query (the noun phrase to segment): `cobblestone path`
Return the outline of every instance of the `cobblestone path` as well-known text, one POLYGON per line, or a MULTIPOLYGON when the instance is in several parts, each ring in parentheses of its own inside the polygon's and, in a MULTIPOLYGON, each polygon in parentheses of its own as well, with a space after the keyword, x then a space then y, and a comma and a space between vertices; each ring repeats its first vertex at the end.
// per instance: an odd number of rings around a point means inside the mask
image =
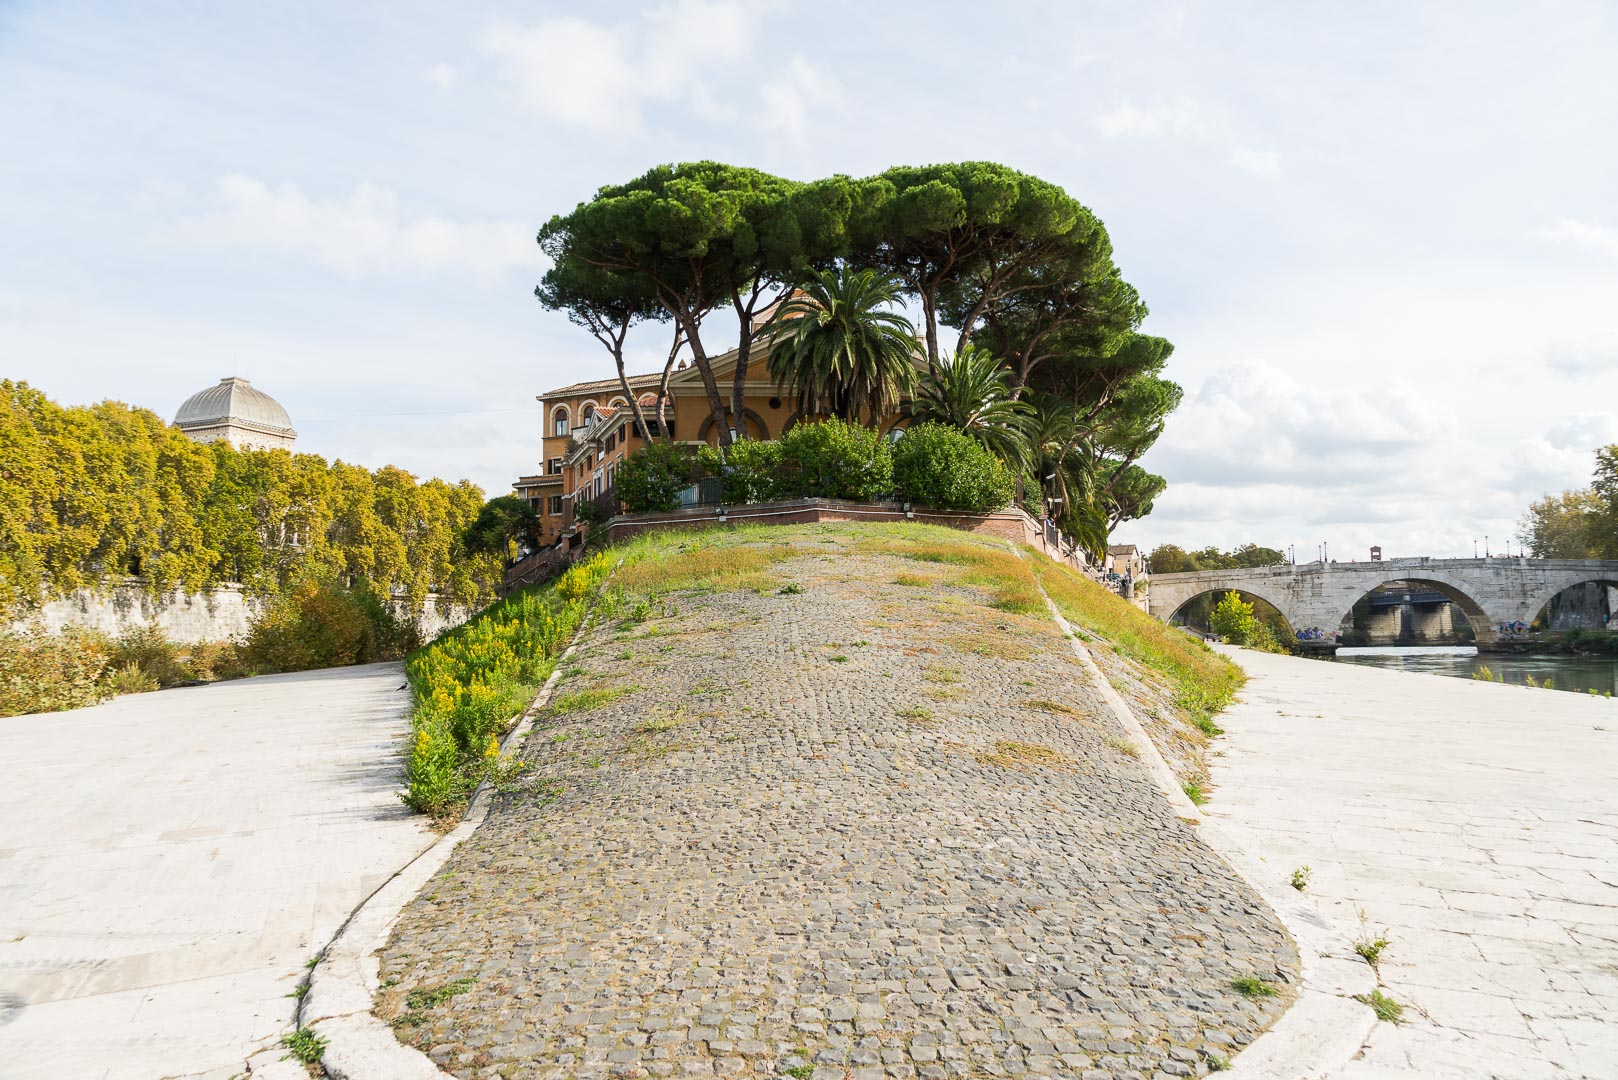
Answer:
POLYGON ((523 752, 533 767, 407 910, 382 958, 379 1015, 446 1069, 462 1077, 787 1075, 827 1080, 1025 1074, 1095 1077, 1199 1076, 1271 1024, 1289 1002, 1298 964, 1293 945, 1255 894, 1173 816, 1049 621, 992 609, 976 589, 937 583, 944 569, 889 555, 859 555, 830 538, 774 570, 804 590, 666 596, 647 622, 597 627, 523 752), (1250 1002, 1230 982, 1253 974, 1277 984, 1278 996, 1250 1002), (581 695, 605 688, 626 691, 604 703, 581 695))

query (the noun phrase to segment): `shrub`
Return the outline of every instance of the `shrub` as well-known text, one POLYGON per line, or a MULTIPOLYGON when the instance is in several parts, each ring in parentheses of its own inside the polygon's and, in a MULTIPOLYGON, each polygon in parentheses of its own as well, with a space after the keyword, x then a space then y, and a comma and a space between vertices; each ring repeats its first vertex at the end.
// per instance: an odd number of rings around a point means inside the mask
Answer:
POLYGON ((160 689, 158 680, 135 663, 131 662, 113 669, 107 678, 105 686, 112 695, 135 694, 153 691, 160 689))
POLYGON ((93 631, 71 629, 54 636, 36 632, 16 632, 0 630, 0 717, 78 708, 96 704, 108 695, 104 677, 109 665, 108 644, 103 636, 93 631))
POLYGON ((401 798, 413 809, 442 818, 457 812, 480 781, 499 767, 499 739, 554 667, 555 660, 584 619, 588 602, 597 594, 609 571, 606 555, 599 553, 570 567, 553 584, 509 596, 410 656, 405 668, 415 701, 407 766, 407 787, 401 798))
POLYGON ((625 460, 617 473, 615 484, 616 492, 629 513, 662 512, 674 510, 679 504, 679 495, 695 478, 696 464, 690 452, 683 447, 660 443, 653 443, 638 449, 625 460))
POLYGON ((1242 600, 1238 593, 1230 590, 1220 598, 1210 617, 1210 625, 1213 632, 1227 642, 1240 646, 1248 645, 1259 635, 1261 625, 1256 618, 1252 604, 1242 600))
MULTIPOLYGON (((129 629, 113 643, 109 658, 111 666, 120 670, 133 668, 143 673, 151 684, 144 689, 175 686, 196 679, 184 656, 185 648, 168 640, 161 630, 153 625, 129 629)), ((142 692, 138 690, 115 689, 119 693, 142 692)), ((130 676, 124 677, 132 685, 139 681, 130 676)))
POLYGON ((890 445, 875 430, 833 418, 824 421, 798 424, 780 438, 780 474, 783 493, 795 496, 872 501, 888 496, 892 490, 892 458, 890 445))
POLYGON ((783 490, 780 474, 783 447, 780 442, 740 440, 723 451, 716 447, 704 446, 698 449, 698 461, 705 470, 720 479, 722 504, 730 505, 769 501, 775 498, 788 497, 796 493, 783 490))
POLYGON ((1010 504, 1015 494, 1015 476, 1003 463, 974 439, 957 429, 936 423, 922 423, 909 428, 892 451, 894 485, 908 500, 938 509, 983 512, 998 510, 1010 504))
POLYGON ((383 600, 365 586, 347 590, 330 579, 306 577, 289 585, 254 618, 241 653, 246 663, 260 672, 296 671, 355 664, 401 656, 411 644, 415 629, 396 619, 383 600))

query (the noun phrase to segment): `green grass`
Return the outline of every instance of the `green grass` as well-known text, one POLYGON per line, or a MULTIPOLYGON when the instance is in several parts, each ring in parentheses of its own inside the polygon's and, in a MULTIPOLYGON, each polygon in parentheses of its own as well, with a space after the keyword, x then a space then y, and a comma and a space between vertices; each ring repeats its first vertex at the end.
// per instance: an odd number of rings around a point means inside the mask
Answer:
POLYGON ((1386 937, 1385 933, 1374 938, 1368 937, 1356 941, 1353 946, 1355 952, 1374 969, 1378 969, 1382 955, 1391 943, 1386 937))
POLYGON ((312 1028, 301 1028, 281 1038, 281 1043, 290 1052, 284 1057, 289 1057, 305 1065, 317 1064, 322 1056, 329 1040, 316 1034, 312 1028))
POLYGON ((1256 1000, 1275 996, 1278 991, 1271 983, 1254 975, 1237 977, 1231 980, 1231 986, 1245 997, 1256 1000))
POLYGON ((1207 804, 1209 798, 1203 788, 1203 781, 1199 778, 1193 778, 1182 782, 1182 791, 1194 805, 1201 806, 1207 804))
POLYGON ((558 714, 589 710, 599 708, 621 697, 641 689, 637 685, 586 688, 559 695, 552 699, 549 711, 558 714))
POLYGON ((1105 640, 1115 651, 1163 676, 1173 694, 1175 703, 1188 721, 1210 736, 1222 733, 1211 717, 1232 702, 1245 677, 1239 668, 1201 641, 1152 617, 1070 568, 1054 562, 1038 552, 1027 548, 1029 565, 1064 617, 1078 629, 1105 640))
POLYGON ((924 723, 933 720, 934 714, 932 710, 923 706, 911 706, 898 710, 897 715, 901 718, 918 723, 924 723))
POLYGON ((1355 995, 1355 999, 1371 1007, 1379 1020, 1396 1024, 1403 1023, 1403 1005, 1385 994, 1379 988, 1366 995, 1355 995))
POLYGON ((405 1004, 408 1010, 420 1010, 435 1007, 471 989, 477 982, 476 976, 469 976, 435 987, 412 990, 406 995, 405 1004))
POLYGON ((1292 872, 1290 882, 1295 890, 1302 892, 1306 890, 1310 881, 1312 872, 1309 866, 1305 865, 1299 867, 1292 872))

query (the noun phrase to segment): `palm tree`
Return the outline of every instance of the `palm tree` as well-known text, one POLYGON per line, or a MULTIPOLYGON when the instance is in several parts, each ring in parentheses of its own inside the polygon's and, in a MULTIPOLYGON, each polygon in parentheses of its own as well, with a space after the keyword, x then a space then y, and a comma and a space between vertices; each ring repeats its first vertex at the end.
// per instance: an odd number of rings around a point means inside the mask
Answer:
POLYGON ((834 270, 816 271, 778 308, 769 325, 774 339, 766 365, 778 386, 794 388, 799 409, 808 416, 829 413, 857 423, 863 413, 871 424, 895 410, 914 385, 918 346, 913 325, 891 308, 902 301, 901 285, 873 270, 853 270, 845 266, 834 270))
POLYGON ((991 352, 968 344, 953 356, 941 358, 937 372, 925 379, 911 410, 917 419, 933 421, 962 429, 1015 469, 1030 464, 1029 438, 1033 407, 1014 396, 1009 372, 991 352))

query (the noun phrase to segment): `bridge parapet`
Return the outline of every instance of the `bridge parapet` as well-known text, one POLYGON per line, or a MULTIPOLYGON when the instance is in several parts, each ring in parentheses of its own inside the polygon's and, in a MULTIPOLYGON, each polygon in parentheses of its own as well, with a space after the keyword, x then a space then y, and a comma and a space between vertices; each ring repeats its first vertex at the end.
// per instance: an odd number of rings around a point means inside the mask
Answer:
POLYGON ((1569 587, 1593 581, 1618 586, 1618 560, 1557 560, 1510 557, 1467 559, 1416 557, 1367 562, 1294 564, 1243 569, 1152 575, 1151 611, 1166 622, 1189 601, 1206 593, 1236 590, 1262 599, 1276 608, 1296 632, 1313 628, 1335 634, 1360 598, 1380 586, 1401 580, 1421 583, 1449 598, 1468 618, 1481 644, 1491 644, 1500 625, 1530 624, 1552 597, 1569 587))

